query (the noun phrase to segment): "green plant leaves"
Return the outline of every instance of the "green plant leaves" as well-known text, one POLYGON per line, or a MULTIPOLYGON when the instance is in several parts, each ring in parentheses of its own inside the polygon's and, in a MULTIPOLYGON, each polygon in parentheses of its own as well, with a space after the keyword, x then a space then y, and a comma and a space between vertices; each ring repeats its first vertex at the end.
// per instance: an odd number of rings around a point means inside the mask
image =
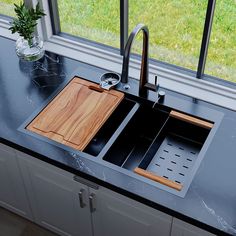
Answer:
POLYGON ((13 33, 14 33, 18 32, 20 36, 24 37, 24 39, 28 41, 29 45, 33 44, 32 43, 33 34, 37 23, 36 21, 45 15, 43 11, 43 10, 40 9, 39 3, 37 3, 36 8, 27 8, 23 2, 22 4, 16 5, 18 4, 14 4, 15 8, 14 8, 17 18, 13 20, 14 21, 10 24, 13 25, 8 29, 13 33))

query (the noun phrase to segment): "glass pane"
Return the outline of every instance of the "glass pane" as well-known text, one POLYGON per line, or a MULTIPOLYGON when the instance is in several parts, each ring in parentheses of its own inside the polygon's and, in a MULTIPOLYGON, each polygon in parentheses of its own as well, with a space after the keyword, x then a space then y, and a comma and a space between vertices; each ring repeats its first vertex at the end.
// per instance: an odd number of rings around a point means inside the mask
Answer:
POLYGON ((119 48, 120 40, 120 36, 119 35, 120 31, 119 12, 119 0, 72 0, 58 0, 59 14, 61 27, 61 31, 67 33, 77 36, 81 37, 119 48))
POLYGON ((216 1, 216 7, 214 17, 212 30, 208 52, 208 55, 205 70, 205 74, 207 74, 221 78, 229 81, 236 82, 236 0, 226 0, 224 1, 216 1))
POLYGON ((14 17, 15 16, 14 7, 14 3, 18 4, 22 2, 22 0, 1 0, 0 3, 0 14, 1 14, 14 17))
MULTIPOLYGON (((180 1, 172 0, 157 0, 153 1, 145 0, 139 1, 133 0, 129 0, 129 30, 132 31, 133 27, 139 23, 143 23, 148 26, 150 35, 150 57, 159 60, 180 66, 190 69, 196 70, 198 62, 200 50, 205 17, 208 0, 178 0, 180 1)), ((136 47, 135 52, 139 52, 141 45, 140 43, 136 43, 136 47)))

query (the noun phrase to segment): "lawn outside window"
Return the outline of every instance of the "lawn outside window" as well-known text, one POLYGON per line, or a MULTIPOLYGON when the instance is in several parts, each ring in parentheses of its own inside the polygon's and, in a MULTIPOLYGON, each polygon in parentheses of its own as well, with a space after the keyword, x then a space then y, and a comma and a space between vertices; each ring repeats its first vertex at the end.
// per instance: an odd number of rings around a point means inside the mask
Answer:
POLYGON ((206 63, 205 74, 221 78, 223 78, 228 81, 236 82, 236 22, 236 1, 232 0, 226 1, 216 1, 216 5, 213 24, 212 28, 212 32, 209 45, 208 55, 206 63))
POLYGON ((12 17, 15 17, 14 6, 14 4, 20 5, 18 4, 22 2, 21 0, 1 0, 0 3, 0 14, 12 17))

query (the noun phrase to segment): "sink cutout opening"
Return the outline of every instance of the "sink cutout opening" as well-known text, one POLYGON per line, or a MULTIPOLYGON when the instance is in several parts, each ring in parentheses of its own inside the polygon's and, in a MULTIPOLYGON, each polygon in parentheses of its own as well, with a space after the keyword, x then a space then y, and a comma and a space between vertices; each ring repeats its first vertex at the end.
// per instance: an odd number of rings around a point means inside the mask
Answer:
POLYGON ((181 191, 184 185, 191 182, 189 178, 193 178, 192 173, 192 169, 193 169, 199 154, 205 142, 210 131, 210 129, 193 124, 170 116, 160 132, 153 141, 145 155, 142 161, 137 168, 135 168, 134 172, 147 178, 158 182, 180 191, 181 191))

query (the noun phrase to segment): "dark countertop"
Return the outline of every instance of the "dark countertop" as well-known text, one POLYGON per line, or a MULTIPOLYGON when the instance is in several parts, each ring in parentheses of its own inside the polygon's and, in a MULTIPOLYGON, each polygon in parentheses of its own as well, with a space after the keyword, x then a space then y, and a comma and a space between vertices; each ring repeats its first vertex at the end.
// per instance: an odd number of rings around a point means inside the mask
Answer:
POLYGON ((191 98, 169 91, 166 96, 165 105, 193 114, 204 114, 205 110, 217 111, 222 118, 203 160, 184 198, 176 196, 142 181, 142 178, 133 178, 129 175, 120 172, 118 168, 110 168, 108 163, 102 164, 95 159, 91 160, 90 156, 70 149, 66 150, 19 131, 18 128, 64 83, 70 80, 76 74, 85 79, 96 81, 105 70, 63 57, 50 54, 39 62, 30 63, 19 61, 15 53, 13 41, 0 37, 0 143, 8 145, 78 175, 91 180, 97 183, 185 221, 219 235, 236 235, 236 185, 234 181, 236 177, 236 112, 200 101, 195 101, 191 98))

